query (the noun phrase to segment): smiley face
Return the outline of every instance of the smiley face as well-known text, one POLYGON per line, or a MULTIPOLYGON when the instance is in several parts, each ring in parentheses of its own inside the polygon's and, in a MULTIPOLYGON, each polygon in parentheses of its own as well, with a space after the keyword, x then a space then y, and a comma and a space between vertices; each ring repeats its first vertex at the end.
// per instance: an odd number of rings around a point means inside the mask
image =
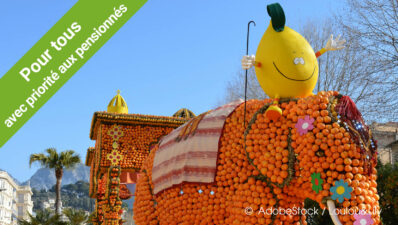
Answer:
POLYGON ((285 26, 283 31, 276 32, 270 24, 262 38, 258 47, 256 55, 256 60, 261 66, 255 67, 256 75, 261 86, 267 95, 272 98, 281 98, 304 97, 311 95, 318 78, 318 63, 314 51, 307 41, 298 33, 289 27, 285 26))

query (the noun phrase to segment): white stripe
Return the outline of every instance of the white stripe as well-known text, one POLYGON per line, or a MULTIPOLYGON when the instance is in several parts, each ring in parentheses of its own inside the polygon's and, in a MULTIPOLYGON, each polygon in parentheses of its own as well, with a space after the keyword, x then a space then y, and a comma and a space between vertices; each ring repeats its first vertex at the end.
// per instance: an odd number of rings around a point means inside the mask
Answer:
POLYGON ((185 166, 196 167, 200 168, 203 167, 214 167, 215 163, 217 162, 217 158, 208 158, 204 160, 192 159, 183 159, 180 161, 173 163, 171 163, 171 167, 169 163, 169 165, 162 167, 161 172, 163 173, 153 173, 152 177, 154 181, 155 180, 161 177, 165 174, 167 174, 171 172, 172 171, 181 169, 185 167, 185 166), (185 163, 180 163, 183 162, 185 163))

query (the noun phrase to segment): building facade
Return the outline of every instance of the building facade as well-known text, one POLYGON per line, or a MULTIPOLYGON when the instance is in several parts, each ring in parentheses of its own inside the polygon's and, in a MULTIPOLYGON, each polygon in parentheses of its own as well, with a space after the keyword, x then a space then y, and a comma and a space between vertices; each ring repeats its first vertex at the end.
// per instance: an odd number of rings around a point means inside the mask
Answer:
POLYGON ((372 123, 370 127, 372 131, 373 137, 377 140, 378 148, 378 156, 383 164, 389 163, 393 164, 398 162, 398 122, 388 122, 386 123, 372 123))
POLYGON ((17 184, 14 180, 8 173, 4 171, 0 171, 0 225, 16 225, 19 219, 28 219, 30 214, 32 214, 33 204, 31 199, 32 193, 30 185, 25 186, 21 186, 17 184))

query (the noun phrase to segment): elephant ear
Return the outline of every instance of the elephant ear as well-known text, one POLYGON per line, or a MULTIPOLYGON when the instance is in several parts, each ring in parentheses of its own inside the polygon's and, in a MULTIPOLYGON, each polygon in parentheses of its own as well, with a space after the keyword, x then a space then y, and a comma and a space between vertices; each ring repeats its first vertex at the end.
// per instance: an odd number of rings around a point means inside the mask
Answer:
POLYGON ((277 32, 280 32, 284 30, 286 20, 284 12, 280 4, 279 3, 275 3, 273 4, 267 5, 267 11, 271 19, 273 29, 277 32))

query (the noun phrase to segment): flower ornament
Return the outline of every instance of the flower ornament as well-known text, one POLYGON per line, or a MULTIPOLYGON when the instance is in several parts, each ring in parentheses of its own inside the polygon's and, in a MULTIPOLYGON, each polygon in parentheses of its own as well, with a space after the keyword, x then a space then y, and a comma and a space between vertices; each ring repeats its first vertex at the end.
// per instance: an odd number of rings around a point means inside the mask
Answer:
POLYGON ((355 220, 354 225, 370 225, 374 224, 374 223, 373 219, 372 219, 370 214, 366 214, 361 212, 362 213, 356 214, 354 216, 355 220))
POLYGON ((306 115, 304 119, 300 118, 298 120, 295 126, 295 127, 298 131, 300 135, 304 135, 304 134, 308 133, 308 131, 313 129, 314 127, 312 123, 314 122, 314 119, 306 115))
POLYGON ((324 189, 322 187, 322 185, 323 181, 320 176, 321 176, 320 173, 313 173, 311 176, 312 189, 318 194, 320 190, 324 189))
POLYGON ((118 165, 121 160, 123 160, 123 155, 120 154, 117 150, 118 149, 113 149, 112 152, 107 155, 107 159, 110 160, 112 165, 114 166, 118 165))
POLYGON ((351 198, 351 193, 353 189, 347 185, 349 184, 342 179, 339 179, 341 180, 335 182, 335 185, 329 190, 333 193, 331 197, 334 200, 338 199, 338 200, 341 204, 344 200, 344 198, 349 199, 351 198))
POLYGON ((121 136, 122 138, 123 134, 122 127, 120 126, 115 125, 110 129, 109 128, 108 134, 115 140, 113 141, 117 141, 121 136))

